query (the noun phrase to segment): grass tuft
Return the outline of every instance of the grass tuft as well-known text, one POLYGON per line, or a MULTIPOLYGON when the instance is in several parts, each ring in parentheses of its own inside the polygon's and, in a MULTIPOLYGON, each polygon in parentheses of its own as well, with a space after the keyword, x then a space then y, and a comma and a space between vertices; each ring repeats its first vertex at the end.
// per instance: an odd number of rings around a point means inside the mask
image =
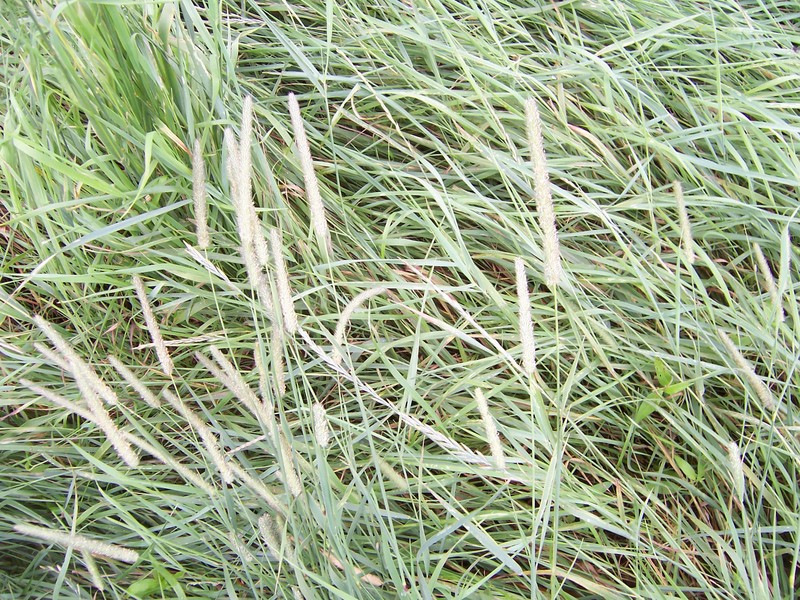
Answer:
POLYGON ((38 3, 0 2, 0 459, 0 596, 11 598, 537 598, 792 598, 800 576, 799 291, 797 176, 800 171, 800 70, 796 7, 786 2, 595 0, 568 2, 382 2, 135 1, 38 3))

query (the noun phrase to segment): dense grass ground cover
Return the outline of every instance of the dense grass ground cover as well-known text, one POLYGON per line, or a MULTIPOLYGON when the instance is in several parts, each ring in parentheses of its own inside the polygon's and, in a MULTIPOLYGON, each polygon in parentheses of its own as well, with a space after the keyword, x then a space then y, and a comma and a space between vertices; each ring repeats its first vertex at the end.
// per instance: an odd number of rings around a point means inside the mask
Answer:
POLYGON ((2 138, 0 142, 0 235, 3 239, 0 315, 0 598, 788 598, 797 593, 800 552, 800 433, 798 396, 800 224, 800 4, 775 1, 578 0, 561 2, 261 1, 10 2, 0 7, 2 138), (266 283, 275 305, 269 313, 245 263, 226 161, 237 146, 222 139, 227 126, 238 136, 246 96, 255 102, 252 187, 261 237, 276 227, 299 325, 294 334, 278 301, 285 287, 273 256, 266 283), (529 98, 539 107, 563 271, 558 287, 544 283, 544 237, 525 118, 529 98), (329 249, 315 231, 288 109, 288 93, 297 94, 332 238, 329 249), (196 235, 191 150, 198 140, 206 169, 210 245, 201 251, 196 235), (528 286, 536 364, 524 360, 518 296, 528 286), (133 278, 140 278, 174 368, 155 349, 133 278), (156 398, 142 398, 112 364, 115 356, 156 398), (110 390, 120 399, 102 425, 95 409, 110 390), (76 535, 133 551, 93 547, 84 548, 76 535), (344 342, 334 334, 352 308, 344 342), (347 304, 368 289, 374 291, 358 307, 347 304), (47 542, 35 526, 64 535, 47 542), (118 450, 135 439, 133 460, 118 450), (527 284, 514 276, 519 257, 527 284))

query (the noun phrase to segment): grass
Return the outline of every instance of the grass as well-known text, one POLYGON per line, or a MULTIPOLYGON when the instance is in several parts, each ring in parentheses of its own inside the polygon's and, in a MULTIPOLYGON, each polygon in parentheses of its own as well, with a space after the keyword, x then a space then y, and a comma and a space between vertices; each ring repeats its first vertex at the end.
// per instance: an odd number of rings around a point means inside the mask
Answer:
POLYGON ((799 592, 800 520, 798 397, 800 338, 797 189, 800 170, 800 7, 790 2, 588 0, 526 4, 503 2, 257 2, 250 0, 38 3, 13 0, 0 7, 2 138, 0 142, 0 234, 3 238, 0 361, 0 598, 792 598, 799 592), (254 98, 253 189, 257 225, 244 230, 227 168, 226 126, 238 136, 246 96, 254 98), (545 285, 541 173, 531 162, 524 107, 531 98, 539 109, 563 273, 558 285, 545 285), (298 100, 330 232, 330 246, 320 239, 289 113, 289 93, 298 100), (298 331, 285 331, 287 281, 270 264, 245 265, 243 231, 270 238, 286 264, 298 331), (205 160, 209 249, 197 250, 191 150, 197 140, 205 160), (536 363, 524 358, 517 295, 528 284, 536 363), (174 369, 166 375, 133 282, 139 277, 174 369), (51 324, 69 347, 57 350, 33 320, 37 314, 51 324), (143 398, 108 357, 115 357, 154 397, 143 398), (132 467, 116 453, 120 443, 136 446, 132 467), (112 444, 102 410, 123 439, 112 444), (39 528, 64 534, 55 541, 41 540, 39 528), (84 362, 98 378, 73 376, 84 362), (516 281, 517 259, 528 282, 516 281))

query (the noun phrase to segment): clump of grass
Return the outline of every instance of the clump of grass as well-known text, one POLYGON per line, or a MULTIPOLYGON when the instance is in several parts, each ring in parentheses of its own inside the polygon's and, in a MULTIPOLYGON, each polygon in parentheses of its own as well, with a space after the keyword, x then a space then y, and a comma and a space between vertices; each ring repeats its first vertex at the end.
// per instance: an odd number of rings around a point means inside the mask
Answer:
POLYGON ((544 4, 530 9, 503 4, 302 4, 271 11, 256 3, 124 2, 0 7, 0 115, 0 235, 4 242, 0 286, 0 383, 2 394, 0 482, 0 583, 9 597, 104 595, 133 598, 148 580, 176 595, 257 597, 750 598, 791 596, 797 586, 799 441, 792 431, 797 418, 798 273, 796 196, 797 72, 790 15, 755 4, 617 2, 544 4), (100 559, 66 531, 137 553, 132 563, 100 559), (21 523, 67 536, 45 548, 21 523), (203 243, 201 191, 205 192, 208 244, 203 243), (681 187, 691 190, 691 207, 680 207, 681 187), (149 293, 130 278, 159 282, 149 293), (541 279, 525 269, 543 264, 541 279))

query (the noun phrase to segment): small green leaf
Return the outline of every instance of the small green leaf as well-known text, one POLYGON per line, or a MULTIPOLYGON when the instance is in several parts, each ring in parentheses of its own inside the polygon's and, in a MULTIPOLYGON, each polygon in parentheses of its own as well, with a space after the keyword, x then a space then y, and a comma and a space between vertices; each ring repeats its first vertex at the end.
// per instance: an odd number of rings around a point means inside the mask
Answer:
POLYGON ((640 403, 634 416, 634 422, 638 425, 658 408, 661 397, 658 393, 653 393, 648 396, 640 403))
POLYGON ((661 387, 665 387, 671 384, 673 380, 672 376, 668 369, 666 364, 662 359, 656 358, 654 362, 656 377, 658 382, 661 387))
POLYGON ((173 591, 180 588, 179 580, 183 575, 183 571, 173 574, 159 565, 156 565, 154 571, 150 573, 148 577, 139 580, 130 585, 127 591, 127 595, 134 598, 147 598, 156 595, 163 598, 163 593, 167 590, 172 589, 173 591))
POLYGON ((679 456, 675 456, 674 459, 675 462, 682 472, 687 479, 691 481, 696 481, 698 477, 696 470, 685 460, 679 456))
POLYGON ((145 578, 137 581, 130 585, 126 593, 129 597, 138 598, 145 598, 163 589, 162 584, 157 578, 145 578))
POLYGON ((690 381, 679 381, 669 385, 664 386, 663 392, 666 396, 670 396, 678 393, 692 386, 694 384, 690 381))

